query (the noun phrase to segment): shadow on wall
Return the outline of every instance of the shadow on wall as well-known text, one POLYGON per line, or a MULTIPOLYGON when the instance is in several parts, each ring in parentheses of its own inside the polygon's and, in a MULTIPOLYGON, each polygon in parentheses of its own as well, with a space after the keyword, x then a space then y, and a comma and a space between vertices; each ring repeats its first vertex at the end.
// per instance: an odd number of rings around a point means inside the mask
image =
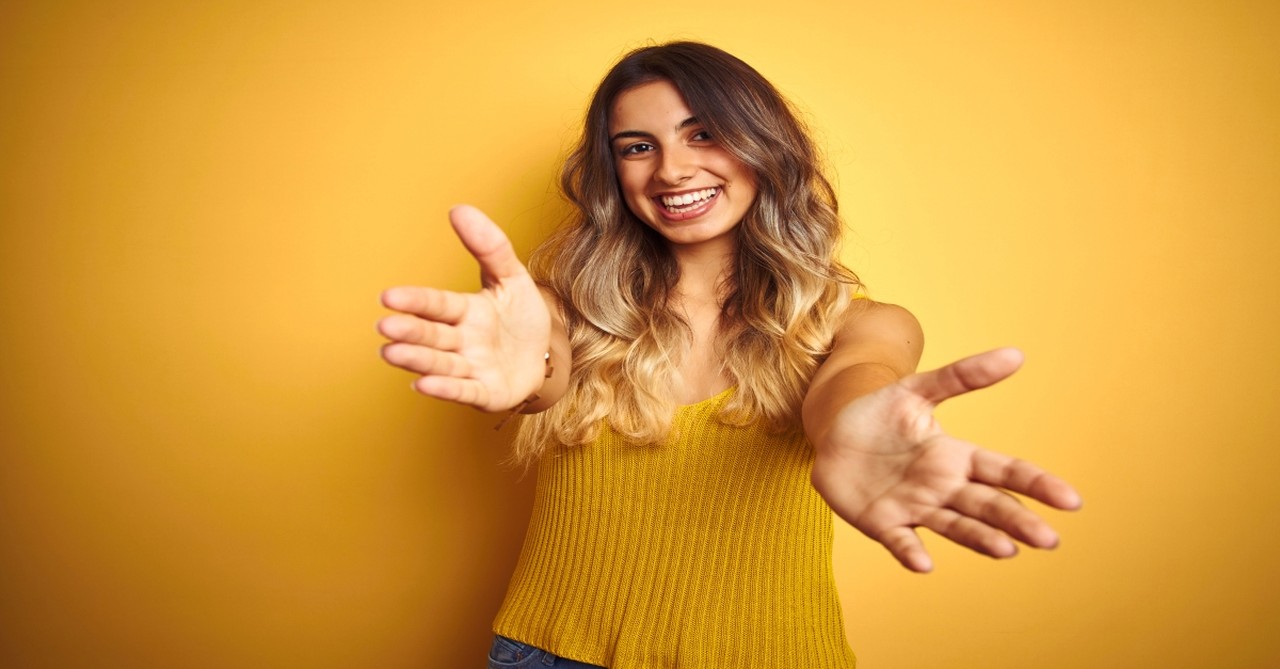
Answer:
MULTIPOLYGON (((419 614, 399 633, 410 635, 409 652, 397 658, 448 666, 482 666, 492 640, 492 624, 517 561, 532 507, 537 468, 524 469, 505 463, 519 421, 511 421, 499 431, 493 428, 506 414, 490 414, 393 388, 399 382, 409 385, 410 374, 389 370, 390 386, 380 386, 397 414, 407 418, 396 436, 414 471, 405 474, 413 491, 405 504, 423 504, 426 508, 406 510, 415 526, 425 528, 430 537, 412 544, 427 551, 416 571, 426 579, 418 591, 423 602, 404 602, 419 614)), ((505 231, 522 261, 527 261, 531 251, 575 211, 560 196, 554 184, 563 156, 553 142, 512 160, 512 172, 524 177, 503 182, 499 193, 471 194, 469 203, 481 208, 505 231)), ((427 223, 440 245, 432 253, 449 261, 425 267, 402 281, 467 292, 479 289, 475 264, 448 228, 443 210, 427 223)), ((377 409, 386 415, 387 404, 377 409)))
POLYGON ((421 510, 435 530, 426 543, 424 563, 433 566, 425 576, 427 597, 416 625, 422 630, 421 644, 415 658, 444 666, 481 666, 492 639, 492 621, 500 606, 519 555, 532 506, 536 467, 526 471, 504 463, 516 428, 514 421, 498 432, 494 428, 502 414, 490 414, 420 398, 431 407, 422 413, 414 428, 425 454, 419 462, 439 494, 424 495, 438 508, 421 510))

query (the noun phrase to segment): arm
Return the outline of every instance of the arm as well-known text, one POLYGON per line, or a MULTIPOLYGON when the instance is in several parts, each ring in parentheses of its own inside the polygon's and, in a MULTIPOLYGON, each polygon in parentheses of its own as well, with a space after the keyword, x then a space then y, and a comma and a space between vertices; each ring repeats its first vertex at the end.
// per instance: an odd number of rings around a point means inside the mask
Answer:
POLYGON ((466 294, 425 287, 396 287, 383 292, 382 304, 398 313, 380 319, 376 328, 391 342, 383 346, 382 356, 389 364, 419 374, 412 387, 423 394, 489 411, 502 411, 514 408, 535 392, 540 398, 524 408, 527 413, 543 410, 559 399, 566 391, 571 364, 570 349, 558 303, 549 291, 541 291, 516 256, 509 241, 496 224, 474 207, 460 206, 450 210, 450 222, 461 241, 480 266, 482 287, 479 292, 466 294), (544 355, 551 352, 552 377, 545 377, 544 355))
POLYGON ((996 383, 1014 372, 1022 362, 1021 352, 1006 348, 967 358, 930 372, 911 374, 921 352, 919 324, 905 310, 887 305, 870 305, 865 312, 854 315, 836 337, 831 355, 815 375, 803 406, 804 427, 816 451, 812 484, 841 518, 884 546, 909 570, 926 572, 933 564, 913 528, 923 526, 974 551, 994 557, 1009 557, 1017 553, 1015 539, 1035 548, 1053 548, 1058 540, 1051 527, 1006 491, 1020 493, 1060 509, 1078 508, 1080 498, 1069 485, 1032 464, 989 451, 946 434, 933 418, 933 408, 945 399, 996 383))
POLYGON ((894 382, 914 372, 923 350, 923 333, 918 322, 909 311, 895 305, 859 300, 852 303, 841 327, 836 334, 830 354, 816 372, 811 382, 802 407, 803 425, 807 436, 816 447, 825 442, 842 408, 853 400, 894 382))

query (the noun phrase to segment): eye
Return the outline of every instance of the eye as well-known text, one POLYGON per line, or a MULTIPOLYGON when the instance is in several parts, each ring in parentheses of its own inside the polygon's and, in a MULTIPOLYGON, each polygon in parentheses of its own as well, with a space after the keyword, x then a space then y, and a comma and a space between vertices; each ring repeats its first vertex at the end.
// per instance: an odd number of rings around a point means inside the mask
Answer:
POLYGON ((691 141, 706 142, 714 141, 714 139, 709 131, 702 129, 694 133, 691 137, 691 141))
POLYGON ((618 154, 624 157, 635 156, 654 150, 654 146, 646 142, 638 142, 621 147, 618 154))

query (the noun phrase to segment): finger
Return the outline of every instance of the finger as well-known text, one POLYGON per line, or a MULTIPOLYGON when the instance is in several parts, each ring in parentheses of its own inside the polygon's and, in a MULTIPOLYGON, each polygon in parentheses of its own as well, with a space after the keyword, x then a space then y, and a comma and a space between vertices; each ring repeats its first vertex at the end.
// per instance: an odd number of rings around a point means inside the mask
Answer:
POLYGON ((415 390, 425 395, 439 399, 467 405, 486 410, 492 410, 489 393, 483 384, 475 380, 438 376, 424 376, 414 381, 412 385, 415 390))
POLYGON ((899 526, 885 531, 876 539, 886 547, 902 566, 912 571, 920 573, 926 573, 932 570, 933 564, 929 555, 923 544, 913 529, 909 527, 899 526))
POLYGON ((1016 348, 1002 348, 971 356, 934 370, 912 375, 904 378, 901 383, 909 389, 935 404, 954 396, 989 386, 1013 374, 1022 364, 1023 354, 1016 348))
POLYGON ((427 347, 401 343, 392 343, 382 346, 382 356, 387 362, 397 367, 423 375, 447 376, 461 378, 470 377, 472 370, 471 365, 461 356, 455 353, 435 350, 427 347))
POLYGON ((452 208, 449 213, 451 223, 456 233, 467 249, 479 262, 486 285, 491 281, 497 281, 527 273, 523 265, 519 261, 509 240, 499 227, 480 210, 468 205, 459 205, 452 208))
POLYGON ((963 488, 950 500, 949 507, 960 514, 975 519, 988 526, 996 529, 1028 545, 1038 548, 1054 548, 1058 542, 1058 536, 1047 523, 1009 494, 983 484, 971 484, 963 488))
POLYGON ((428 321, 405 314, 393 314, 380 320, 377 325, 378 332, 392 341, 424 346, 445 351, 458 351, 462 340, 456 327, 428 321))
POLYGON ((974 454, 972 476, 974 480, 1022 494, 1059 509, 1072 510, 1080 508, 1082 501, 1080 495, 1066 482, 1050 474, 1043 469, 1029 462, 991 451, 979 450, 974 454))
POLYGON ((973 518, 963 515, 952 509, 940 508, 928 514, 923 520, 921 525, 948 539, 981 554, 997 558, 1007 558, 1017 554, 1017 547, 1010 538, 1003 533, 973 518))
POLYGON ((452 324, 457 324, 465 315, 468 306, 467 297, 459 293, 426 287, 394 287, 382 292, 381 303, 388 308, 405 313, 416 315, 428 320, 452 324))

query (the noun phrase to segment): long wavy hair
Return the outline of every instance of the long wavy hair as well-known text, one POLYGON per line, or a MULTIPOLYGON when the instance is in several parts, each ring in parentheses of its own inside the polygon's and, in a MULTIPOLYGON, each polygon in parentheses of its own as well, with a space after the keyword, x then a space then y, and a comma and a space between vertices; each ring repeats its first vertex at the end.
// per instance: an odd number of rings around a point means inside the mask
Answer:
POLYGON ((735 230, 737 255, 720 291, 723 297, 717 342, 725 373, 736 386, 719 419, 738 425, 760 420, 779 430, 798 429, 801 402, 811 377, 828 352, 839 320, 861 282, 835 258, 841 227, 834 190, 822 172, 821 157, 803 124, 784 97, 752 67, 720 49, 696 42, 675 42, 637 49, 625 55, 604 77, 587 110, 583 135, 563 166, 560 186, 576 212, 534 252, 529 264, 534 277, 560 299, 573 355, 568 394, 546 411, 522 419, 512 459, 528 464, 552 444, 580 445, 592 441, 604 423, 636 444, 655 444, 671 433, 680 358, 692 331, 672 300, 680 270, 664 239, 631 212, 623 200, 608 132, 610 110, 619 93, 659 79, 671 82, 716 142, 755 172, 758 196, 735 230))

